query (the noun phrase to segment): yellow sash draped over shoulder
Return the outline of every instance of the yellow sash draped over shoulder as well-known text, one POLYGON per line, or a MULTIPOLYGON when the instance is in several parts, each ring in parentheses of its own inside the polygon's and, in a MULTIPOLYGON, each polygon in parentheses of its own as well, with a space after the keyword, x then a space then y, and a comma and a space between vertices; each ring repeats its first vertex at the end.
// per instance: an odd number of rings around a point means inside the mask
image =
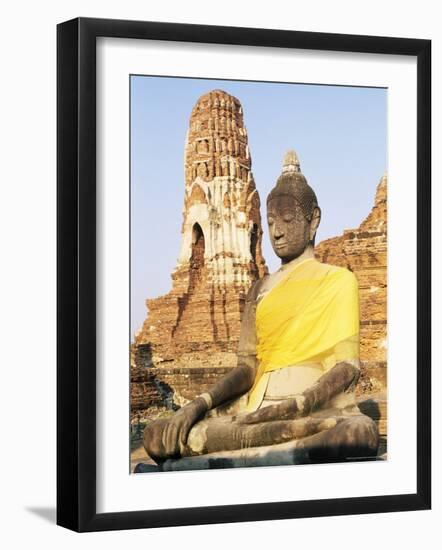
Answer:
POLYGON ((258 302, 256 313, 256 323, 258 370, 254 385, 249 395, 247 410, 254 410, 261 404, 267 385, 269 374, 273 371, 284 367, 315 363, 323 367, 324 372, 340 361, 359 359, 359 310, 358 285, 355 275, 347 269, 321 263, 313 259, 308 259, 297 265, 258 302))

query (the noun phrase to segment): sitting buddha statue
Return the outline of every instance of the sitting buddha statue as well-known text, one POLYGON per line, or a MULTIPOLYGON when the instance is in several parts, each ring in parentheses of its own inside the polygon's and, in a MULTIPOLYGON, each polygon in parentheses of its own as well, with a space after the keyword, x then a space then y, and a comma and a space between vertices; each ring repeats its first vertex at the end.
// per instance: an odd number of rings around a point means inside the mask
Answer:
POLYGON ((360 412, 355 400, 355 387, 359 377, 359 312, 358 285, 355 275, 347 269, 321 263, 314 258, 315 235, 321 219, 321 213, 316 196, 303 175, 295 151, 290 151, 285 155, 282 173, 267 199, 267 219, 272 248, 281 261, 280 269, 254 283, 248 293, 243 314, 238 350, 237 366, 211 388, 167 418, 161 418, 149 423, 144 432, 144 445, 148 455, 164 469, 183 469, 325 462, 375 457, 378 449, 378 431, 374 421, 360 412))

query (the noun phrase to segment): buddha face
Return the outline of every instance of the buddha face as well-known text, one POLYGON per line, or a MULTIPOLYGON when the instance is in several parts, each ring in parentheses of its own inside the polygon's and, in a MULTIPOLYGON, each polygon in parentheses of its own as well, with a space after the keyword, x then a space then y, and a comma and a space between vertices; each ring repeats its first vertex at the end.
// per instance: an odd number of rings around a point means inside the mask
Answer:
POLYGON ((315 211, 311 221, 308 221, 294 197, 284 194, 271 197, 267 204, 267 218, 271 242, 273 248, 277 256, 281 259, 282 263, 286 263, 300 256, 311 242, 313 240, 319 221, 319 209, 315 209, 315 211))

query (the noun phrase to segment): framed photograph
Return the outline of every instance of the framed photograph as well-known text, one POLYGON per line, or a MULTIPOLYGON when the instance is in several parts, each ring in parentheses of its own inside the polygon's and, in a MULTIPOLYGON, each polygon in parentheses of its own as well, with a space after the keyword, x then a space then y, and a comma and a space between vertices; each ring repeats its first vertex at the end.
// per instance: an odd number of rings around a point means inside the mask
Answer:
POLYGON ((430 40, 79 18, 58 25, 58 152, 58 246, 57 523, 76 532, 427 509, 431 507, 430 380, 431 147, 430 40))

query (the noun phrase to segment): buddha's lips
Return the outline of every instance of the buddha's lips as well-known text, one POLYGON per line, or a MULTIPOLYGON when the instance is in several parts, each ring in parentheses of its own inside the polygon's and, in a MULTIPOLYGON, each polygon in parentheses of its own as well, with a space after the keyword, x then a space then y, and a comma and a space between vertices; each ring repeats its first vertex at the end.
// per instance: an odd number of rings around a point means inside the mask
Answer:
POLYGON ((276 243, 275 246, 275 248, 282 248, 286 246, 288 244, 286 243, 276 243))

